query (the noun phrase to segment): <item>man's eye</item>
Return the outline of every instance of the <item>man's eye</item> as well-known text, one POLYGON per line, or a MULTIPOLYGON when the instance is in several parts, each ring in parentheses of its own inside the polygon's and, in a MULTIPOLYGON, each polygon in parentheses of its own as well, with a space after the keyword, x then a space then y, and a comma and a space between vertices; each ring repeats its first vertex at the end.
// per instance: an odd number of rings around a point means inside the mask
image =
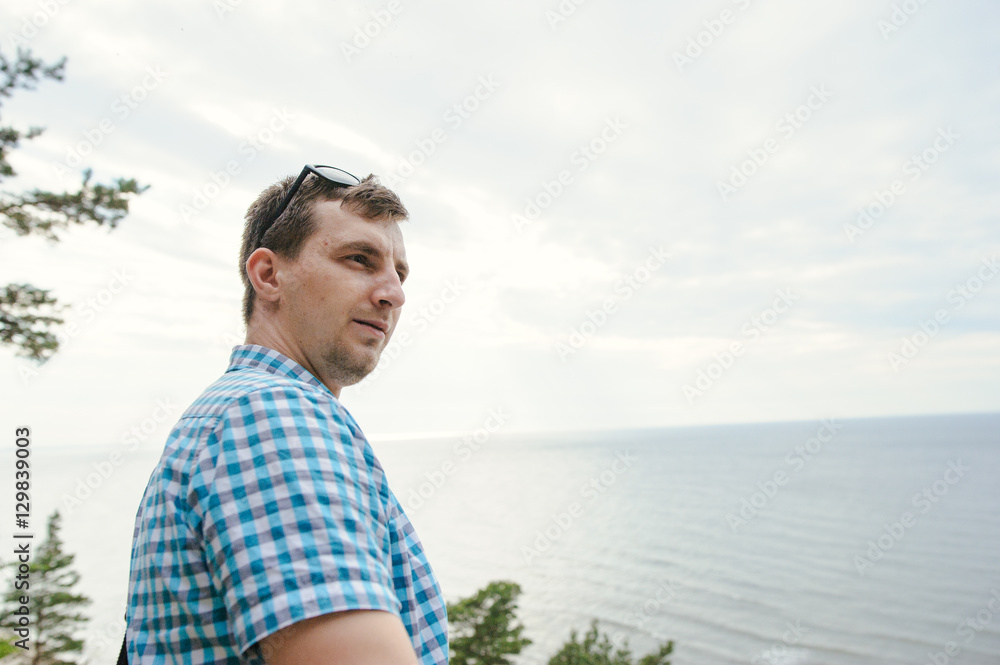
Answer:
POLYGON ((368 256, 360 254, 358 255, 353 255, 349 257, 349 259, 356 262, 366 266, 369 266, 371 262, 368 256))

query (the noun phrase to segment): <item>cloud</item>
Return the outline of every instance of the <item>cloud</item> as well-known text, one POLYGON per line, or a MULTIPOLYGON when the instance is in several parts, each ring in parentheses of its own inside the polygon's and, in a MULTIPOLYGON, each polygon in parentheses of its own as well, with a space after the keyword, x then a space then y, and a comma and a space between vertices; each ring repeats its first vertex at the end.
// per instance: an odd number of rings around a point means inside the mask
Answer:
MULTIPOLYGON (((513 429, 601 427, 996 409, 997 282, 987 283, 907 367, 904 380, 886 364, 885 353, 948 302, 949 293, 974 275, 982 260, 998 253, 995 107, 1000 91, 991 70, 993 6, 928 4, 885 39, 879 29, 892 4, 839 3, 807 8, 793 2, 648 3, 622 8, 589 2, 553 26, 546 13, 559 7, 523 1, 488 7, 454 3, 432 7, 403 1, 389 21, 378 4, 346 7, 306 1, 291 11, 244 2, 218 16, 210 3, 190 2, 124 12, 113 3, 66 5, 30 43, 41 53, 71 58, 67 79, 4 101, 5 120, 47 125, 47 133, 13 154, 23 178, 4 184, 56 186, 51 168, 107 116, 116 126, 86 157, 101 177, 134 176, 151 185, 118 231, 76 229, 57 247, 30 240, 5 240, 0 250, 0 279, 35 281, 75 304, 101 286, 114 266, 126 259, 142 278, 41 372, 47 377, 24 387, 9 351, 1 356, 5 398, 51 400, 65 413, 64 439, 102 441, 115 426, 72 427, 103 400, 137 408, 144 395, 194 396, 225 365, 229 344, 240 337, 240 285, 235 262, 244 211, 263 187, 315 160, 386 178, 408 171, 396 186, 413 216, 404 230, 413 271, 404 319, 420 331, 384 374, 345 398, 375 434, 457 430, 456 422, 478 422, 480 405, 510 404, 513 429), (566 360, 556 351, 654 247, 668 247, 672 257, 566 360), (748 350, 696 407, 686 404, 680 388, 735 340, 748 350), (741 328, 769 307, 780 288, 802 296, 792 310, 752 344, 741 328), (123 118, 111 104, 141 84, 150 66, 170 74, 123 118), (450 278, 462 280, 467 290, 432 321, 420 317, 450 278), (847 231, 898 182, 902 188, 860 235, 847 231), (950 126, 960 137, 924 167, 911 168, 950 126), (700 53, 679 71, 674 55, 701 39, 700 53), (349 59, 343 47, 367 29, 368 43, 349 59), (271 125, 278 110, 292 118, 278 132, 271 125), (182 211, 202 201, 195 218, 182 211)), ((5 8, 5 24, 17 26, 24 14, 5 8)))

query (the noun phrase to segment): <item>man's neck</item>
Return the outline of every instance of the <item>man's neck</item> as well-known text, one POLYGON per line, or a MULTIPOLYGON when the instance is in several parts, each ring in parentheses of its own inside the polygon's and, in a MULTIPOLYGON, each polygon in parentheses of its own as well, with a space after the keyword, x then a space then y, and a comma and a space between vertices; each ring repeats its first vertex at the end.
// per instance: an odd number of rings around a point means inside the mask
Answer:
POLYGON ((312 365, 301 351, 298 346, 293 343, 282 335, 280 330, 272 325, 252 321, 248 328, 244 344, 262 346, 278 352, 299 364, 332 392, 335 397, 339 400, 342 387, 328 380, 312 365))

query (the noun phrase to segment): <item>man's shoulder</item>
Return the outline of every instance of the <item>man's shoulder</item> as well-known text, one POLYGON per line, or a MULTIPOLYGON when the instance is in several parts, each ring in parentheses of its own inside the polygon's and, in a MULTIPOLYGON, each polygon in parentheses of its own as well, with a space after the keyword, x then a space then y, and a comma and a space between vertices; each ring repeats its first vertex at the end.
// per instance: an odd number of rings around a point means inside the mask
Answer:
POLYGON ((266 452, 280 448, 295 452, 283 455, 282 460, 301 455, 318 455, 326 457, 337 454, 345 461, 366 459, 367 442, 357 423, 329 391, 293 377, 282 376, 253 368, 232 368, 208 387, 181 416, 170 432, 164 451, 164 459, 183 460, 185 465, 193 464, 189 471, 215 469, 223 451, 241 451, 237 455, 246 455, 248 451, 266 452))
POLYGON ((235 446, 243 450, 249 444, 272 445, 264 442, 281 441, 283 446, 295 439, 295 447, 303 451, 310 450, 340 451, 347 457, 371 457, 367 440, 356 421, 330 390, 285 357, 262 347, 237 347, 227 371, 204 390, 184 412, 171 430, 164 453, 165 457, 197 460, 216 459, 220 449, 235 446))
POLYGON ((181 416, 182 420, 189 418, 211 418, 218 417, 240 404, 282 401, 305 401, 311 403, 335 416, 344 412, 330 391, 292 377, 273 373, 252 367, 235 367, 230 369, 206 389, 181 416))

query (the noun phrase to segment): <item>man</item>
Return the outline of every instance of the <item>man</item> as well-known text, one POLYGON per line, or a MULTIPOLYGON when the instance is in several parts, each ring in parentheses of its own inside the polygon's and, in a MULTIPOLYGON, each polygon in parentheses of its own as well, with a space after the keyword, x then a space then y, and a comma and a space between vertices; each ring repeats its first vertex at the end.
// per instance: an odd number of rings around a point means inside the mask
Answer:
POLYGON ((247 212, 241 255, 246 343, 233 349, 229 368, 180 418, 152 475, 137 514, 131 566, 126 640, 129 663, 397 664, 448 662, 447 628, 443 597, 414 530, 387 484, 383 470, 356 422, 338 401, 342 388, 357 382, 374 369, 398 322, 408 268, 399 222, 408 216, 399 198, 370 175, 362 181, 334 167, 306 166, 296 181, 288 178, 264 191, 247 212))

